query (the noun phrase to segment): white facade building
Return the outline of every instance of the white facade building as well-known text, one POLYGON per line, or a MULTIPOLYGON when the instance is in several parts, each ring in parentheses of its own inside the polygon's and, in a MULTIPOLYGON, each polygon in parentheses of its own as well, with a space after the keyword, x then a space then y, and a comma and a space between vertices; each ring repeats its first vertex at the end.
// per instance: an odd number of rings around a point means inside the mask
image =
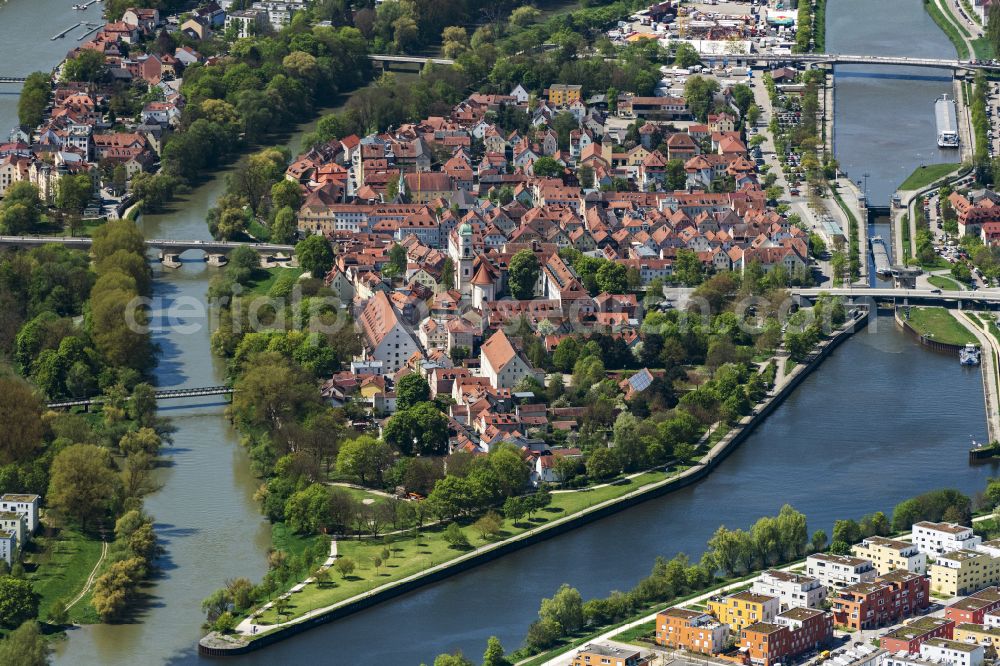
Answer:
POLYGON ((861 582, 871 582, 876 576, 876 571, 872 563, 868 560, 856 557, 819 553, 807 557, 806 570, 807 575, 817 578, 823 585, 832 590, 861 582))
POLYGON ((409 329, 404 323, 384 292, 378 290, 368 302, 360 318, 360 322, 365 338, 365 360, 382 361, 384 374, 395 374, 415 352, 421 351, 419 344, 409 329))
POLYGON ((939 638, 932 638, 922 643, 920 649, 920 656, 925 659, 954 666, 982 666, 985 659, 985 649, 983 645, 939 638))
POLYGON ((27 522, 25 516, 19 513, 10 511, 0 512, 0 531, 9 531, 14 532, 18 544, 22 544, 26 543, 28 536, 27 522))
POLYGON ((33 534, 37 529, 39 522, 38 513, 40 496, 32 494, 5 494, 0 497, 0 512, 13 512, 21 514, 25 519, 27 524, 28 532, 33 534))
POLYGON ((800 607, 820 608, 827 595, 827 589, 819 579, 799 574, 774 570, 770 570, 763 573, 753 584, 751 591, 758 594, 780 598, 781 609, 800 607))
POLYGON ((17 540, 14 531, 0 530, 0 559, 6 562, 9 567, 13 564, 17 546, 17 540))
POLYGON ((960 550, 975 550, 982 542, 982 538, 974 534, 972 528, 950 523, 937 523, 922 521, 912 525, 912 543, 918 547, 920 551, 931 557, 960 550))
POLYGON ((520 382, 525 376, 531 376, 543 382, 544 376, 533 368, 524 356, 516 350, 504 331, 500 329, 481 346, 481 366, 483 376, 488 378, 493 389, 512 388, 520 382))

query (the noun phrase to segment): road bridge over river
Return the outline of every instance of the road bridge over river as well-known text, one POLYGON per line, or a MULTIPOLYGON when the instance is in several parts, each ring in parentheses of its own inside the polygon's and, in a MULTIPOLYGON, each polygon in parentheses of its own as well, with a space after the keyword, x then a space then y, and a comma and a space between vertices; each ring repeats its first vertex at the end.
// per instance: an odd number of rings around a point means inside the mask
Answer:
MULTIPOLYGON (((294 245, 230 241, 177 240, 173 239, 151 239, 145 241, 147 247, 158 250, 161 261, 169 257, 177 258, 186 251, 194 250, 203 252, 209 259, 224 257, 238 247, 247 246, 263 256, 292 255, 295 249, 294 245)), ((52 244, 61 245, 74 249, 89 250, 92 244, 92 239, 87 237, 39 236, 7 236, 0 236, 0 248, 6 247, 29 248, 52 244)))
MULTIPOLYGON (((232 387, 221 385, 192 388, 159 390, 154 393, 157 401, 164 400, 223 395, 230 395, 235 391, 232 387)), ((103 397, 95 397, 48 403, 47 408, 52 409, 70 409, 76 407, 82 407, 86 410, 92 405, 104 403, 103 397)))

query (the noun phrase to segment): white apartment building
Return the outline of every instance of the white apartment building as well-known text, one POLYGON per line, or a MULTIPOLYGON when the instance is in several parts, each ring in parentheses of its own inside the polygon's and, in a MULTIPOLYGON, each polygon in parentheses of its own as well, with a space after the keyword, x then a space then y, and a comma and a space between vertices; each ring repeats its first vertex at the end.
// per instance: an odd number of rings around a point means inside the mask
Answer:
POLYGON ((13 564, 17 546, 17 540, 14 531, 0 530, 0 559, 6 562, 9 567, 13 564))
POLYGON ((39 508, 40 496, 32 494, 5 494, 0 497, 0 512, 14 512, 23 515, 26 521, 28 532, 32 534, 36 531, 39 524, 38 510, 39 508))
POLYGON ((878 575, 883 575, 895 570, 904 570, 922 575, 927 573, 927 554, 920 551, 916 545, 905 541, 890 539, 878 536, 873 536, 865 539, 852 547, 852 554, 861 558, 870 560, 874 566, 878 575))
POLYGON ((862 582, 871 582, 876 576, 876 570, 869 560, 856 557, 820 553, 808 556, 806 564, 806 574, 818 579, 825 586, 831 590, 862 582))
POLYGON ((920 656, 925 659, 953 666, 982 666, 985 659, 985 649, 983 645, 939 638, 932 638, 922 643, 920 649, 920 656))
POLYGON ((755 593, 779 598, 782 610, 798 607, 820 608, 827 595, 827 589, 819 579, 800 574, 773 570, 764 572, 753 584, 751 591, 755 593))
POLYGON ((28 532, 26 519, 24 515, 13 511, 2 511, 0 514, 0 531, 9 531, 14 533, 18 544, 22 544, 26 543, 28 532))
POLYGON ((912 543, 917 546, 920 551, 931 557, 959 550, 976 550, 982 542, 982 538, 974 534, 972 528, 950 523, 937 523, 926 521, 922 521, 912 525, 912 543))

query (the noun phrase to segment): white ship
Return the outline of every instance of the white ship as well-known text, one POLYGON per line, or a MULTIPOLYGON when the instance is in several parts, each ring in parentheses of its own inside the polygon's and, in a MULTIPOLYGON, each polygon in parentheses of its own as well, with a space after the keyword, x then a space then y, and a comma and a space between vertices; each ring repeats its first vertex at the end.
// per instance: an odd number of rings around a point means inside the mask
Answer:
POLYGON ((940 148, 955 148, 959 147, 959 137, 957 129, 956 113, 954 100, 952 100, 945 94, 935 102, 935 112, 937 127, 937 143, 940 148))
POLYGON ((967 343, 964 348, 959 351, 960 363, 963 365, 979 365, 980 361, 980 351, 978 347, 972 343, 967 343))

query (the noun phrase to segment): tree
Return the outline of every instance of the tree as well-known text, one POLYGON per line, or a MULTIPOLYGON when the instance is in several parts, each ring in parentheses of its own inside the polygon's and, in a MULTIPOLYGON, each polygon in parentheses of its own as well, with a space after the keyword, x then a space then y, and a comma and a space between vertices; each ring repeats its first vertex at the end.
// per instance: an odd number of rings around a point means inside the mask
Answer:
POLYGON ((510 14, 509 21, 512 25, 520 28, 524 28, 538 21, 541 17, 541 12, 536 8, 529 5, 525 5, 517 8, 510 14))
POLYGON ((106 72, 104 52, 90 49, 80 49, 76 57, 67 60, 63 69, 63 81, 96 83, 102 79, 106 72))
POLYGON ((459 651, 453 654, 441 654, 436 657, 433 663, 433 666, 474 666, 473 663, 469 659, 465 658, 461 651, 459 651))
POLYGON ((51 647, 41 632, 38 623, 32 620, 24 621, 16 630, 8 634, 7 638, 0 642, 0 663, 10 666, 46 666, 49 662, 51 647))
POLYGON ((108 450, 91 444, 74 444, 60 451, 53 460, 46 500, 50 506, 64 515, 74 517, 85 529, 88 522, 101 516, 109 508, 120 486, 120 481, 113 469, 113 463, 108 450))
POLYGON ((504 649, 499 639, 495 636, 491 636, 488 640, 487 646, 483 656, 483 666, 510 666, 510 662, 505 657, 504 649))
POLYGON ((383 266, 382 273, 387 277, 400 277, 405 275, 408 260, 405 248, 398 244, 394 244, 389 252, 389 262, 383 266))
POLYGON ((618 294, 624 293, 628 287, 627 269, 624 264, 609 261, 603 264, 598 270, 596 276, 598 288, 603 292, 618 294))
POLYGON ((696 286, 702 282, 704 275, 704 268, 696 252, 687 248, 682 248, 677 250, 674 263, 674 276, 680 282, 688 286, 696 286))
POLYGON ((537 159, 531 165, 532 174, 537 177, 541 178, 545 178, 561 176, 564 171, 564 166, 551 157, 544 156, 537 159))
POLYGON ((14 376, 0 377, 0 414, 3 414, 4 427, 0 429, 0 464, 4 465, 29 460, 41 443, 44 430, 42 420, 42 402, 28 383, 14 376))
POLYGON ((359 478, 363 485, 374 482, 381 485, 383 472, 388 468, 392 461, 392 452, 387 443, 368 435, 364 435, 353 440, 349 440, 343 443, 337 458, 337 469, 338 473, 359 478))
POLYGON ((315 278, 325 276, 332 266, 334 261, 334 257, 328 241, 322 235, 311 235, 297 244, 295 251, 301 266, 312 273, 315 278))
POLYGON ((703 122, 705 122, 714 102, 714 96, 720 89, 719 83, 714 79, 709 79, 699 76, 691 76, 685 84, 685 98, 692 115, 703 122))
POLYGON ((412 373, 403 377, 397 382, 396 389, 396 397, 397 410, 406 410, 414 406, 418 403, 425 402, 430 400, 430 388, 426 380, 418 374, 412 373))
POLYGON ((449 257, 445 261, 442 267, 442 286, 447 290, 454 289, 455 271, 453 260, 449 257))
POLYGON ((8 575, 0 578, 0 626, 11 628, 19 627, 23 623, 37 616, 40 597, 33 589, 31 582, 8 575))
POLYGON ((508 283, 512 294, 515 299, 524 300, 532 298, 535 292, 535 288, 540 272, 538 259, 531 250, 525 249, 517 252, 511 260, 508 269, 508 283))
POLYGON ((678 67, 683 68, 689 68, 694 66, 700 64, 700 57, 696 49, 690 44, 686 42, 678 42, 675 52, 674 64, 678 67))
POLYGON ((583 627, 584 623, 583 602, 580 593, 574 588, 564 583, 552 598, 542 600, 539 615, 541 621, 549 620, 558 623, 564 633, 574 633, 583 627))
POLYGON ((467 537, 457 523, 452 522, 448 526, 443 534, 443 538, 450 547, 456 549, 467 549, 470 545, 467 537))
POLYGON ((991 2, 987 15, 986 31, 989 42, 993 48, 993 53, 1000 53, 1000 5, 991 2))
POLYGON ((484 541, 494 538, 501 532, 503 524, 502 518, 495 511, 489 511, 474 523, 474 527, 484 541))
POLYGON ((40 224, 43 211, 38 188, 28 180, 14 182, 8 187, 4 197, 0 204, 0 228, 11 234, 21 234, 33 231, 40 224))
POLYGON ((60 178, 57 182, 55 202, 56 207, 67 213, 82 213, 91 197, 93 190, 93 183, 89 174, 83 173, 76 175, 66 175, 60 178))
POLYGON ((605 479, 615 475, 620 472, 621 468, 616 452, 612 449, 605 447, 598 447, 591 452, 586 462, 586 468, 588 476, 597 479, 605 479))
POLYGON ((383 432, 385 441, 398 449, 406 455, 440 455, 447 452, 448 432, 448 419, 432 402, 421 402, 407 409, 397 411, 390 419, 383 432))
POLYGON ((52 88, 51 75, 47 72, 33 72, 27 76, 26 80, 22 87, 18 102, 18 116, 20 124, 29 127, 35 127, 42 123, 45 110, 49 102, 52 88))
POLYGON ((516 527, 517 521, 526 514, 527 508, 525 498, 512 496, 507 498, 503 505, 503 513, 506 517, 510 518, 516 527))
POLYGON ((295 238, 297 231, 295 210, 288 206, 278 208, 270 228, 270 238, 272 242, 279 243, 289 243, 295 238))
POLYGON ((284 511, 285 518, 291 528, 295 531, 302 534, 315 534, 330 524, 330 491, 324 484, 314 483, 307 488, 291 495, 286 501, 284 511))
POLYGON ((328 568, 321 568, 314 572, 313 577, 318 587, 323 588, 329 587, 331 583, 331 575, 328 568))
POLYGON ((338 557, 334 562, 334 566, 343 579, 347 579, 352 574, 356 567, 355 561, 348 557, 338 557))
POLYGON ((314 378, 299 365, 276 352, 263 352, 252 355, 252 364, 246 361, 247 367, 236 381, 232 410, 236 421, 247 426, 264 427, 274 433, 282 433, 285 425, 297 422, 320 405, 320 399, 316 391, 314 378))

